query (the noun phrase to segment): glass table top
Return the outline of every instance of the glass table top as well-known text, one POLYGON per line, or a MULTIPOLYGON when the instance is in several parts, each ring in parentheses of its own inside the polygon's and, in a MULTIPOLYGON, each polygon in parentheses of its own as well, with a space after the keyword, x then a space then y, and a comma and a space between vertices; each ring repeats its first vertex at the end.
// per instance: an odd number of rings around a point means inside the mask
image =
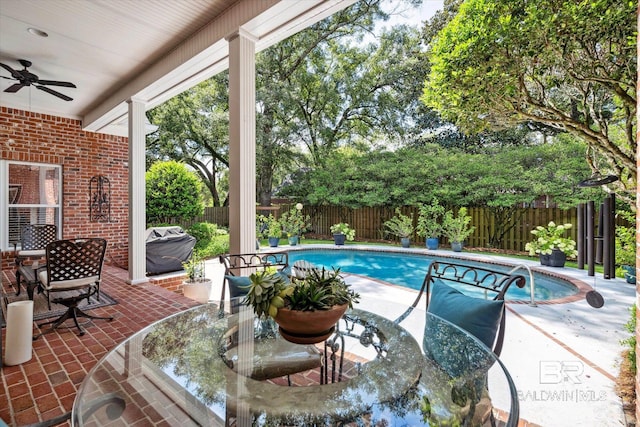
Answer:
POLYGON ((250 308, 243 307, 239 313, 221 313, 218 304, 209 303, 166 318, 140 331, 109 352, 89 373, 79 389, 73 408, 73 426, 123 426, 141 423, 188 426, 193 425, 371 425, 488 425, 495 416, 508 425, 517 425, 518 412, 516 392, 508 373, 488 348, 461 329, 423 310, 416 309, 399 324, 384 316, 356 308, 349 310, 337 324, 335 333, 321 344, 291 344, 282 337, 274 321, 255 318, 250 308))

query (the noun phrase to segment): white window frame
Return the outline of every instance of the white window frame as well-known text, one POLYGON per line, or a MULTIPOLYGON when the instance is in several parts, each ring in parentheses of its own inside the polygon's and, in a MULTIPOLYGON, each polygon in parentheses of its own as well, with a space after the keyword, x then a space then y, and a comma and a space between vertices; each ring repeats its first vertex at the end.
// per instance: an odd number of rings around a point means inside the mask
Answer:
POLYGON ((0 211, 2 214, 0 216, 0 250, 5 251, 14 249, 12 242, 9 242, 9 207, 32 208, 52 208, 57 210, 57 237, 60 238, 62 226, 63 208, 62 210, 63 202, 62 184, 63 176, 62 166, 58 164, 53 164, 7 160, 0 160, 0 211), (52 168, 58 168, 58 204, 21 204, 9 205, 9 166, 14 164, 23 165, 52 168))

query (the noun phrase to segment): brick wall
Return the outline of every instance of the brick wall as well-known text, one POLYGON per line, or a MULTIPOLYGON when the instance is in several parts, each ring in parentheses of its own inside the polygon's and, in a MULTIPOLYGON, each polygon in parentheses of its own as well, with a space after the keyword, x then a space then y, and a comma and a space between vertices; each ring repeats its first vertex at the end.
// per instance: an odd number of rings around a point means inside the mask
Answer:
MULTIPOLYGON (((108 244, 105 262, 126 268, 128 263, 128 142, 128 138, 82 131, 80 120, 71 119, 0 107, 0 147, 1 159, 58 165, 62 165, 62 213, 63 219, 62 238, 89 237, 101 237, 106 239, 108 244), (107 176, 111 184, 111 207, 109 223, 89 221, 89 181, 95 175, 107 176)), ((2 268, 7 268, 13 258, 11 253, 3 253, 2 268)))

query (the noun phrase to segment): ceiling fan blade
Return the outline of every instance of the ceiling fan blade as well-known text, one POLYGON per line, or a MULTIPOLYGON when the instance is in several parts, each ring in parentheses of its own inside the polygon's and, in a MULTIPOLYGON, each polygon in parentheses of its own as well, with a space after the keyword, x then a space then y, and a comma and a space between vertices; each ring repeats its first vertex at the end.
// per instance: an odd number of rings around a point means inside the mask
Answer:
POLYGON ((20 79, 22 77, 21 74, 7 65, 0 63, 1 68, 2 67, 11 73, 12 77, 16 79, 20 79))
POLYGON ((16 92, 23 87, 27 86, 20 83, 16 83, 4 90, 4 92, 14 93, 16 92))
POLYGON ((66 82, 47 80, 41 80, 39 79, 37 83, 43 85, 48 85, 65 87, 76 88, 76 85, 70 82, 66 82))
POLYGON ((37 89, 44 91, 62 99, 66 101, 70 101, 74 99, 63 94, 44 86, 34 85, 37 89))

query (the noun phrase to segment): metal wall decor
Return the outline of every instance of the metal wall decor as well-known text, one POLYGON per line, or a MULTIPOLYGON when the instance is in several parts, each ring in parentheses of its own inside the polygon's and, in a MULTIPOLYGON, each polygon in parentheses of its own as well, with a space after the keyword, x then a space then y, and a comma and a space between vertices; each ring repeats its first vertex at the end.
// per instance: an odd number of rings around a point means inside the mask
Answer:
POLYGON ((91 178, 89 187, 90 195, 90 222, 110 222, 111 187, 109 179, 104 176, 98 175, 91 178))

